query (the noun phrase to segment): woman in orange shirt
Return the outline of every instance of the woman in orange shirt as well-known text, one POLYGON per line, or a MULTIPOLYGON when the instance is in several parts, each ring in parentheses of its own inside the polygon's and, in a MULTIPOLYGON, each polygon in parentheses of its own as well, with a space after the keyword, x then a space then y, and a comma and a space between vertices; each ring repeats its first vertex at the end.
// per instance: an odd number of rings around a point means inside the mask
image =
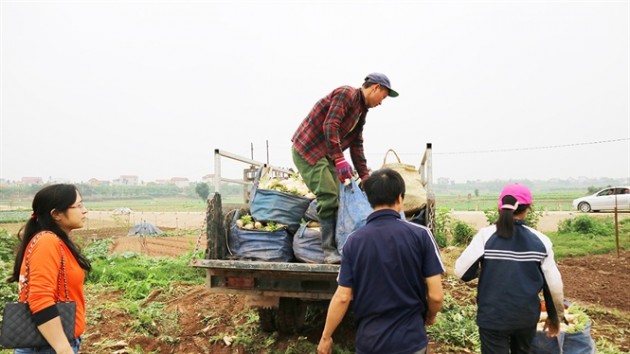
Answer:
POLYGON ((28 288, 28 301, 33 320, 49 345, 44 347, 15 349, 15 354, 40 353, 77 354, 80 346, 80 337, 85 327, 85 311, 84 288, 85 273, 91 270, 90 262, 81 252, 77 245, 68 237, 72 230, 82 228, 88 211, 83 204, 81 195, 74 185, 64 184, 54 184, 41 189, 35 196, 32 204, 33 212, 32 216, 18 233, 20 241, 12 275, 7 281, 12 282, 18 281, 20 290, 20 301, 26 301, 25 278, 26 271, 25 256, 30 252, 28 288), (76 318, 73 339, 69 341, 65 336, 57 308, 55 304, 57 299, 65 300, 65 287, 67 287, 69 301, 76 301, 76 318), (65 280, 61 270, 62 252, 65 266, 65 280))

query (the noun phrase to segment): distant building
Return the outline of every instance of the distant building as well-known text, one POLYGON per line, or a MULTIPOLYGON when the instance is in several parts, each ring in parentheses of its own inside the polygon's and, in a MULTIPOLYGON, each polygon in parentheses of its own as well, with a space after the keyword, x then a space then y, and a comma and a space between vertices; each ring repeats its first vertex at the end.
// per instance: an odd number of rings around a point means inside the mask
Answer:
POLYGON ((126 185, 135 186, 140 185, 140 181, 138 176, 128 175, 122 175, 117 179, 113 180, 113 184, 116 185, 126 185))
POLYGON ((171 177, 170 183, 174 184, 179 188, 184 188, 189 186, 191 182, 190 182, 188 178, 184 177, 173 177, 172 179, 171 177))
POLYGON ((49 179, 47 183, 52 184, 70 184, 72 183, 69 179, 65 178, 55 178, 49 177, 49 179))
POLYGON ((88 180, 88 184, 91 186, 98 187, 98 186, 109 185, 110 183, 109 181, 105 181, 99 180, 95 178, 92 178, 88 180))
POLYGON ((209 184, 212 184, 214 182, 214 178, 215 174, 208 174, 202 177, 202 182, 209 184))
POLYGON ((437 179, 437 184, 444 185, 446 185, 451 184, 451 180, 449 178, 445 177, 441 177, 437 179))
POLYGON ((24 185, 43 185, 43 179, 40 177, 22 177, 19 183, 19 184, 24 185))

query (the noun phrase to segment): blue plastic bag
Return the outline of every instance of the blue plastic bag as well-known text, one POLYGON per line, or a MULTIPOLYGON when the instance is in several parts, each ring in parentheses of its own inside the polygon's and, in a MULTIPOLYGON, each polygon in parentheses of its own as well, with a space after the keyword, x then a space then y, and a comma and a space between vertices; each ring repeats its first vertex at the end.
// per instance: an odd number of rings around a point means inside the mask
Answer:
POLYGON ((297 260, 307 263, 324 263, 324 254, 322 249, 321 232, 318 228, 308 228, 306 224, 302 224, 293 237, 293 252, 297 260))
POLYGON ((557 337, 547 337, 545 332, 538 331, 533 339, 532 344, 531 352, 535 354, 596 354, 596 347, 594 342, 590 335, 591 323, 589 323, 582 332, 572 333, 560 332, 557 337))
POLYGON ((359 228, 365 225, 367 218, 373 211, 365 194, 359 187, 353 178, 348 185, 340 184, 339 204, 335 237, 339 254, 342 255, 343 251, 343 247, 349 235, 359 228))
POLYGON ((252 230, 242 229, 237 226, 236 221, 240 218, 240 214, 237 209, 231 223, 228 241, 229 250, 232 255, 242 259, 246 259, 277 262, 290 262, 293 258, 293 253, 291 236, 286 229, 282 229, 272 232, 261 230, 252 230))

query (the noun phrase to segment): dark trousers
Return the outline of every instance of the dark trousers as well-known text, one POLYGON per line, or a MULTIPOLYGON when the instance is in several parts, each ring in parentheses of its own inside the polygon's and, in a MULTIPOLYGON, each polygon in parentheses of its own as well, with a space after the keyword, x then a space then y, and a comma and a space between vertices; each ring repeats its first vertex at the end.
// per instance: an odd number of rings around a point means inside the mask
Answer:
POLYGON ((479 329, 481 344, 481 354, 529 354, 532 341, 536 333, 536 326, 512 330, 496 330, 480 328, 479 329))

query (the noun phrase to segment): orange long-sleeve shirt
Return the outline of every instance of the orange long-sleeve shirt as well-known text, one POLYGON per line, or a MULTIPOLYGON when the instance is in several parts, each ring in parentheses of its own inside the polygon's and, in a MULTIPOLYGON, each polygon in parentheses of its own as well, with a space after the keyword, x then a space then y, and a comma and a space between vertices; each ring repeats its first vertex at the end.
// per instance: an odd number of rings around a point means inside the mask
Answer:
MULTIPOLYGON (((57 299, 65 300, 64 280, 61 271, 61 250, 63 250, 67 280, 68 297, 70 301, 76 301, 76 309, 75 338, 81 335, 85 328, 85 310, 84 285, 85 273, 67 246, 53 233, 49 231, 44 231, 33 237, 31 243, 36 240, 37 236, 41 235, 34 244, 30 258, 30 265, 28 287, 28 301, 31 312, 35 314, 54 305, 57 299)), ((30 243, 25 252, 20 272, 19 285, 22 289, 25 278, 26 268, 26 257, 29 252, 30 243)), ((22 291, 20 295, 20 301, 26 301, 26 291, 22 291)))

